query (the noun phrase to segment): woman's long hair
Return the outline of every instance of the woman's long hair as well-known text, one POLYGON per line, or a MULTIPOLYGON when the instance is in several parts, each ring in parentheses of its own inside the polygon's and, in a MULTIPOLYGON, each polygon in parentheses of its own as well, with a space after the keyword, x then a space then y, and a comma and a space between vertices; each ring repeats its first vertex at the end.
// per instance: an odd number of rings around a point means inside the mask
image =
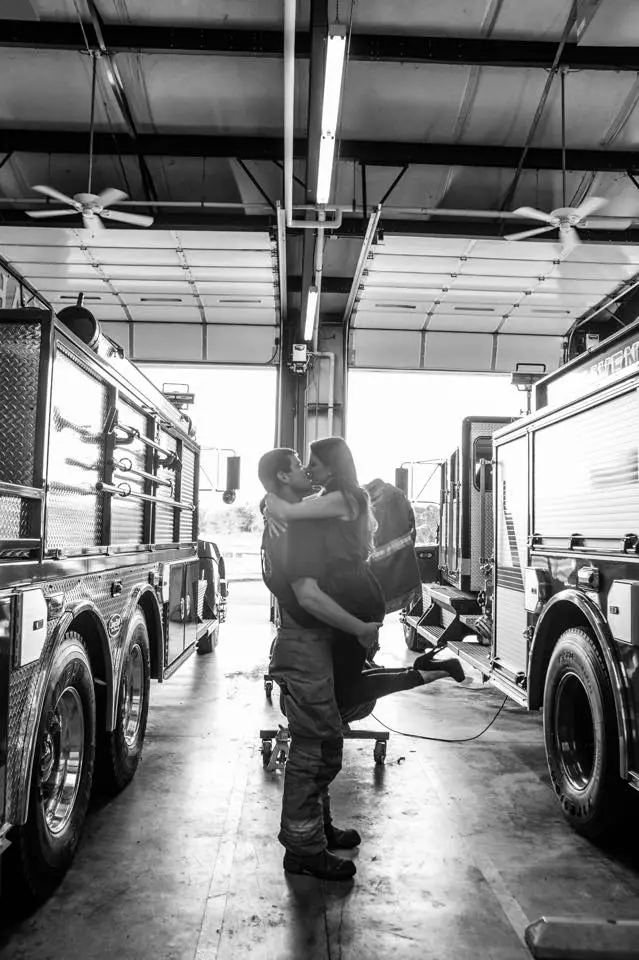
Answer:
POLYGON ((351 451, 342 437, 329 437, 310 443, 310 450, 332 474, 325 488, 327 492, 341 491, 354 520, 358 525, 358 536, 363 555, 366 559, 374 549, 374 534, 377 527, 368 493, 359 484, 356 469, 351 451))

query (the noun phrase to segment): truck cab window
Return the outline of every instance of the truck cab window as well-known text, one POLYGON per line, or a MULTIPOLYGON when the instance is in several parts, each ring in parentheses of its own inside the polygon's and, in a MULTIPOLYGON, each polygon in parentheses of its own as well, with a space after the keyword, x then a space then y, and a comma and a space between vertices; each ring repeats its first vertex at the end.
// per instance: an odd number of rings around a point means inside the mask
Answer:
MULTIPOLYGON (((480 463, 482 459, 490 462, 492 459, 493 448, 492 447, 492 438, 487 436, 476 438, 473 445, 473 454, 472 473, 475 489, 479 491, 480 487, 480 463)), ((492 470, 489 466, 486 476, 486 492, 492 491, 492 470)))

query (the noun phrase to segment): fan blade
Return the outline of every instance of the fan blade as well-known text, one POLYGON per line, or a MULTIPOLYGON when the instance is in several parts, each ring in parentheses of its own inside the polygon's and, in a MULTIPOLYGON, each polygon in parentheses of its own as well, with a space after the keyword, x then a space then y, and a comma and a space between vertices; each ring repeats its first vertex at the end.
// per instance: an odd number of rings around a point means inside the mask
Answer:
POLYGON ((560 239, 563 252, 568 252, 581 243, 581 242, 578 232, 572 227, 568 227, 560 230, 560 239))
POLYGON ((104 232, 104 228, 98 217, 94 215, 90 216, 83 215, 83 224, 86 229, 93 234, 104 232))
POLYGON ((558 222, 557 218, 531 207, 523 206, 525 207, 520 207, 513 211, 516 214, 520 216, 543 221, 552 224, 556 226, 558 222))
POLYGON ((592 215, 608 203, 605 198, 597 197, 590 197, 577 207, 572 209, 578 216, 580 220, 592 215))
POLYGON ((100 214, 103 218, 139 226, 147 227, 154 223, 153 217, 137 214, 118 211, 106 210, 102 210, 100 214))
POLYGON ((548 232, 555 229, 554 225, 545 227, 537 228, 513 234, 505 235, 503 239, 510 240, 520 240, 537 235, 548 232))
POLYGON ((620 217, 599 217, 589 220, 583 220, 579 223, 580 228, 591 229, 616 230, 623 231, 629 229, 633 223, 634 220, 620 217))
POLYGON ((32 218, 37 219, 51 218, 63 216, 71 216, 76 215, 77 211, 73 209, 53 210, 41 209, 43 210, 26 211, 27 215, 32 218))
POLYGON ((34 185, 32 189, 60 202, 68 204, 77 210, 81 210, 81 205, 74 199, 48 186, 42 185, 34 185))
POLYGON ((107 188, 98 195, 97 202, 100 206, 104 208, 127 198, 128 195, 122 191, 114 188, 107 188))

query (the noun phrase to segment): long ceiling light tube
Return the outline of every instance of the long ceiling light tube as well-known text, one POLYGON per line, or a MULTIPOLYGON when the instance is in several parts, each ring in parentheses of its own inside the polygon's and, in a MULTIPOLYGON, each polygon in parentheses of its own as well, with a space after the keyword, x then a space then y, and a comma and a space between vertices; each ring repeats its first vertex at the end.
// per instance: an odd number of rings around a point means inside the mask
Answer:
POLYGON ((333 169, 335 146, 339 116, 346 47, 346 28, 341 25, 331 25, 327 39, 321 126, 321 135, 318 165, 316 200, 318 204, 325 205, 329 200, 333 169))
MULTIPOLYGON (((286 222, 287 228, 306 229, 315 230, 317 223, 314 219, 294 220, 293 215, 293 159, 294 137, 294 98, 295 76, 295 40, 296 0, 284 0, 284 186, 286 222)), ((324 223, 325 229, 338 229, 342 222, 342 210, 328 207, 333 216, 324 223)))
POLYGON ((312 341, 319 295, 318 288, 314 285, 309 287, 307 298, 306 306, 304 330, 304 341, 312 341))

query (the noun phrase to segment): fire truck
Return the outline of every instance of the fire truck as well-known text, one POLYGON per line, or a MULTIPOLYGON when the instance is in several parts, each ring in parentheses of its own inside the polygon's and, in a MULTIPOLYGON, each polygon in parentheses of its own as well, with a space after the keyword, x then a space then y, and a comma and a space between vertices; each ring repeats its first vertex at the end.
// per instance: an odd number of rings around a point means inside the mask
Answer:
POLYGON ((414 649, 446 644, 516 702, 530 710, 542 710, 547 761, 552 786, 567 820, 578 831, 593 840, 610 828, 629 797, 628 785, 639 788, 639 322, 635 322, 535 383, 533 413, 508 423, 470 418, 464 423, 461 443, 441 469, 439 544, 418 548, 423 584, 423 600, 403 615, 407 643, 414 649))
MULTIPOLYGON (((131 782, 139 763, 145 734, 151 679, 166 680, 196 649, 211 650, 224 615, 226 594, 222 559, 215 545, 197 540, 199 452, 188 417, 167 400, 103 333, 88 311, 76 310, 64 323, 47 308, 0 309, 0 849, 13 885, 35 900, 45 898, 65 874, 79 841, 93 785, 114 794, 131 782)), ((237 485, 240 463, 232 463, 228 483, 237 485)))

